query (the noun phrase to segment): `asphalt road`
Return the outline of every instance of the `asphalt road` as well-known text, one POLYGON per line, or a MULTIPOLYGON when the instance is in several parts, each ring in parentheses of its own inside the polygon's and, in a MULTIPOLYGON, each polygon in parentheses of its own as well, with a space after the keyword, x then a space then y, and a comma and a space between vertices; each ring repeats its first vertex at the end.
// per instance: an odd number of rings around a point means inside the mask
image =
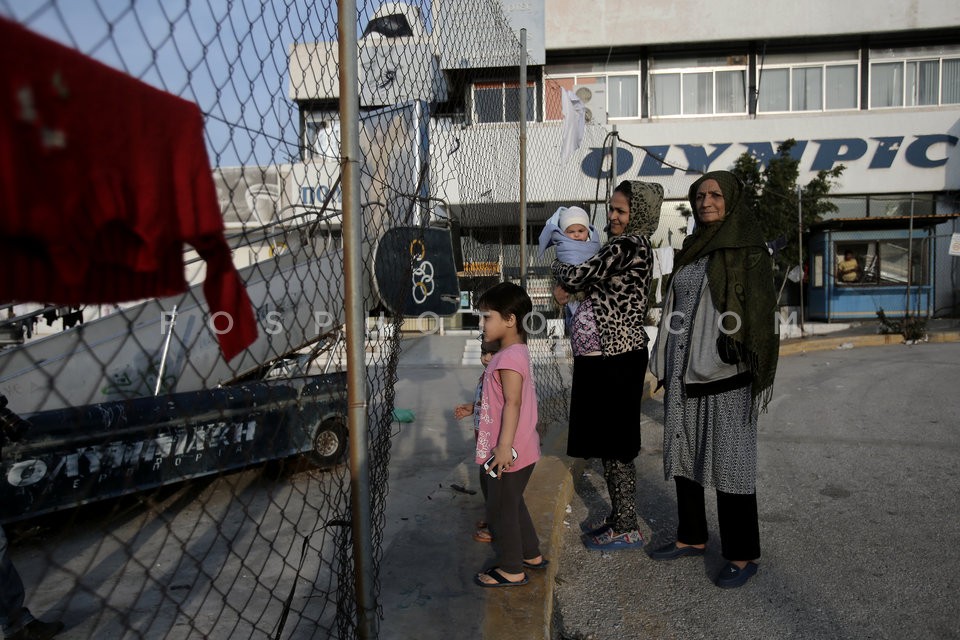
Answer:
MULTIPOLYGON (((555 596, 555 636, 560 639, 695 638, 959 638, 960 546, 960 395, 956 386, 960 371, 960 344, 925 344, 825 351, 781 358, 771 410, 760 419, 758 491, 762 554, 760 573, 741 589, 726 591, 711 584, 722 563, 716 531, 715 500, 707 498, 711 538, 706 557, 656 563, 639 550, 601 553, 584 549, 579 539, 580 524, 601 514, 606 495, 597 463, 592 461, 576 479, 576 492, 567 517, 555 596)), ((674 483, 664 481, 662 470, 662 403, 644 399, 643 450, 638 460, 639 509, 649 546, 673 540, 676 525, 674 483)))
MULTIPOLYGON (((710 581, 722 564, 715 539, 706 559, 657 564, 638 551, 604 555, 585 550, 579 542, 579 524, 601 511, 598 467, 590 463, 577 481, 561 549, 553 549, 558 569, 555 600, 557 638, 960 638, 956 610, 960 563, 960 523, 955 515, 960 489, 960 399, 956 392, 960 343, 811 352, 782 359, 772 409, 761 419, 759 493, 763 554, 760 574, 741 590, 720 591, 710 581)), ((110 522, 49 532, 34 543, 18 546, 15 559, 28 585, 28 604, 36 613, 60 615, 69 623, 63 638, 107 637, 190 638, 264 637, 288 588, 266 595, 265 584, 289 585, 302 536, 316 529, 318 514, 346 507, 313 503, 331 489, 325 484, 347 481, 343 474, 303 471, 275 480, 258 468, 168 492, 166 501, 145 507, 133 499, 102 509, 110 522), (208 552, 215 532, 250 543, 241 555, 208 552), (230 592, 232 602, 260 602, 252 619, 242 606, 225 610, 199 586, 230 592), (131 549, 142 564, 130 565, 131 549), (255 542, 267 534, 271 544, 255 542)), ((441 556, 464 565, 422 572, 421 582, 453 597, 422 602, 424 592, 396 589, 401 580, 385 562, 383 637, 425 637, 422 626, 409 634, 393 622, 401 612, 423 607, 439 630, 458 629, 463 637, 476 637, 484 619, 483 601, 463 578, 486 560, 490 551, 468 540, 473 520, 483 512, 480 497, 450 490, 453 479, 469 487, 475 474, 468 460, 473 440, 469 421, 453 421, 452 406, 471 399, 479 368, 458 366, 464 340, 433 340, 406 344, 396 391, 396 407, 415 409, 416 422, 394 428, 382 550, 412 551, 422 567, 441 556), (451 607, 458 592, 468 609, 451 607), (436 510, 438 498, 457 508, 436 510), (457 626, 439 624, 448 615, 457 626)), ((671 538, 676 525, 673 486, 662 479, 659 402, 644 399, 644 448, 639 459, 639 510, 652 545, 671 538)), ((321 637, 331 604, 297 597, 287 637, 321 637)), ((316 538, 299 573, 317 577, 297 593, 335 593, 316 555, 326 539, 316 538)))

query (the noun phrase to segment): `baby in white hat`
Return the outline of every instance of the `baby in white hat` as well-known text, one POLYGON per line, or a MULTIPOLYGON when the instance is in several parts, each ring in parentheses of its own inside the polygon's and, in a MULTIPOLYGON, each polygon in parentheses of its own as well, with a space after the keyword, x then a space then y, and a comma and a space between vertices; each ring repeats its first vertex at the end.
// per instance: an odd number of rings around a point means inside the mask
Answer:
POLYGON ((599 235, 594 227, 590 223, 589 214, 582 208, 575 206, 561 207, 547 220, 544 228, 539 237, 540 258, 548 247, 556 247, 557 259, 567 264, 579 264, 596 254, 600 246, 599 235))
MULTIPOLYGON (((581 264, 597 253, 600 247, 599 235, 590 222, 589 214, 582 208, 575 206, 560 207, 548 220, 539 238, 540 256, 542 257, 548 247, 555 246, 557 259, 566 264, 581 264)), ((573 295, 568 303, 565 317, 570 320, 584 296, 582 292, 573 295)))
POLYGON ((578 241, 585 242, 589 240, 590 236, 590 221, 587 212, 580 207, 572 206, 560 212, 558 226, 566 237, 578 241))

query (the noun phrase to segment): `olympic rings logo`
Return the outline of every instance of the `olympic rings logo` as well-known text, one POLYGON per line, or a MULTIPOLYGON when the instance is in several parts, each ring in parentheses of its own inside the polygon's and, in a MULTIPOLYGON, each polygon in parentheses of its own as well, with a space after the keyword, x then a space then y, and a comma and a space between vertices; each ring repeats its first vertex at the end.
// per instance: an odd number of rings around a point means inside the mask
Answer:
POLYGON ((432 294, 435 288, 434 279, 434 268, 431 262, 425 260, 426 252, 426 247, 422 240, 415 239, 410 242, 409 249, 409 253, 415 262, 412 272, 412 295, 413 299, 416 304, 423 304, 432 294))
POLYGON ((410 242, 409 251, 411 257, 418 261, 422 261, 426 254, 426 250, 424 242, 419 239, 414 239, 410 242))

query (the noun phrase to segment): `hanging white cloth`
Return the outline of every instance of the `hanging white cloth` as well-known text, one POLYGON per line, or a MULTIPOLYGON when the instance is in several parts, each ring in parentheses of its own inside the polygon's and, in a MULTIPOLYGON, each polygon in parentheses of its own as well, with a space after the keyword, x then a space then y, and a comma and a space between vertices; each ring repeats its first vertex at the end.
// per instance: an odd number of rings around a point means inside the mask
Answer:
POLYGON ((580 147, 585 133, 585 106, 575 93, 567 89, 561 89, 561 93, 563 121, 561 153, 561 160, 566 162, 580 147))
POLYGON ((674 255, 675 251, 671 246, 659 247, 654 249, 654 258, 653 279, 661 279, 660 285, 656 287, 655 296, 655 300, 658 304, 662 302, 662 294, 663 284, 662 279, 672 273, 674 262, 674 255))
POLYGON ((668 275, 672 273, 674 262, 674 257, 675 251, 672 246, 654 248, 655 256, 654 277, 660 277, 668 275))

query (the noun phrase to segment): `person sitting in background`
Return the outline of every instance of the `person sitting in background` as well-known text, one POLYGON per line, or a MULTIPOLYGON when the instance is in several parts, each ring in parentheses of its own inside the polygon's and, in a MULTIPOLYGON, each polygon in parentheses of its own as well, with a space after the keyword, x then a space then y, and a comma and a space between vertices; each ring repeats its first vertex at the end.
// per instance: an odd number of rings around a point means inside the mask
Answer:
POLYGON ((844 283, 854 283, 859 281, 860 277, 860 268, 859 263, 852 250, 847 250, 844 255, 844 259, 839 262, 837 269, 837 278, 844 283))

